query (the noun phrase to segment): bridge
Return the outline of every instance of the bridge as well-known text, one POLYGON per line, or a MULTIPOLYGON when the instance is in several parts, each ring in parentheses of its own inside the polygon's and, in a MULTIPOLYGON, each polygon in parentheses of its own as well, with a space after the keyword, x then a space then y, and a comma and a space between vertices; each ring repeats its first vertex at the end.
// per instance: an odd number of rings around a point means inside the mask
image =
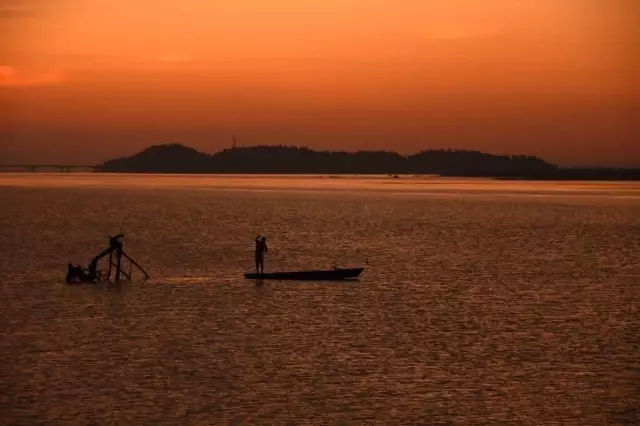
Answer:
POLYGON ((58 172, 62 173, 79 172, 92 172, 97 170, 97 166, 93 165, 71 165, 49 164, 0 164, 0 172, 26 172, 30 173, 41 172, 58 172))

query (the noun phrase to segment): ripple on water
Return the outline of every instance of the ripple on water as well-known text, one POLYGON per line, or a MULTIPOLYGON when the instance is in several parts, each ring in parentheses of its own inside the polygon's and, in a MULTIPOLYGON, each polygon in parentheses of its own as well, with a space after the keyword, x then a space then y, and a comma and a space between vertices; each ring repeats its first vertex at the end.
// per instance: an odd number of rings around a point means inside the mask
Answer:
POLYGON ((640 204, 633 200, 609 202, 596 198, 466 196, 456 192, 445 196, 411 196, 372 191, 358 194, 157 189, 95 188, 1 189, 3 246, 0 250, 0 354, 0 402, 3 424, 395 424, 485 424, 489 423, 603 425, 638 423, 638 304, 640 204), (148 282, 70 286, 60 283, 66 261, 85 262, 102 246, 104 237, 123 230, 127 235, 125 249, 152 273, 148 282), (361 280, 348 283, 256 282, 242 279, 242 272, 252 269, 252 238, 260 232, 269 236, 268 269, 289 269, 365 265, 361 280))

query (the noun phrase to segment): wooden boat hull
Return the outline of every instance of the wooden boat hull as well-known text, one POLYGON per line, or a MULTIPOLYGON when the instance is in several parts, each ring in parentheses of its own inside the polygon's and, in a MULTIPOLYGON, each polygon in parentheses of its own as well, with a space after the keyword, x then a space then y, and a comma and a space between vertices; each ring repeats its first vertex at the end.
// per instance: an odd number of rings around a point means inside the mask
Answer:
POLYGON ((246 279, 266 279, 279 280, 330 281, 334 281, 350 279, 358 277, 365 268, 351 268, 349 269, 315 270, 305 271, 279 272, 259 274, 253 273, 245 273, 244 275, 246 279))

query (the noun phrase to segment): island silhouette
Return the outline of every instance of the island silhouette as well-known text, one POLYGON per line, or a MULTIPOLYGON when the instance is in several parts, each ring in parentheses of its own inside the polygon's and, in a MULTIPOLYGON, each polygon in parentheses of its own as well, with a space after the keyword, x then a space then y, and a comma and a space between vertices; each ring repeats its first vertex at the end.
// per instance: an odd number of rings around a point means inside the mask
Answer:
POLYGON ((506 179, 577 180, 590 180, 613 179, 620 180, 640 178, 640 169, 563 169, 538 157, 525 155, 495 155, 472 150, 432 149, 405 156, 392 151, 317 151, 303 147, 277 145, 273 146, 264 145, 228 148, 213 154, 207 154, 181 144, 173 143, 151 146, 129 157, 111 159, 97 166, 96 171, 106 173, 221 174, 385 174, 389 175, 412 174, 426 174, 450 177, 489 177, 506 179))

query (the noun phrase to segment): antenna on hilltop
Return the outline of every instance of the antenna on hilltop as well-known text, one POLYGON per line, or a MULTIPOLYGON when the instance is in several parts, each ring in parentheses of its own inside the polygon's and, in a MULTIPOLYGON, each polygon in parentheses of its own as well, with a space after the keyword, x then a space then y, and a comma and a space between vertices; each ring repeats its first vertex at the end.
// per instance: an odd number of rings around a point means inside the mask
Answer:
POLYGON ((232 138, 233 140, 233 142, 232 147, 235 148, 236 148, 236 138, 234 134, 232 138))

